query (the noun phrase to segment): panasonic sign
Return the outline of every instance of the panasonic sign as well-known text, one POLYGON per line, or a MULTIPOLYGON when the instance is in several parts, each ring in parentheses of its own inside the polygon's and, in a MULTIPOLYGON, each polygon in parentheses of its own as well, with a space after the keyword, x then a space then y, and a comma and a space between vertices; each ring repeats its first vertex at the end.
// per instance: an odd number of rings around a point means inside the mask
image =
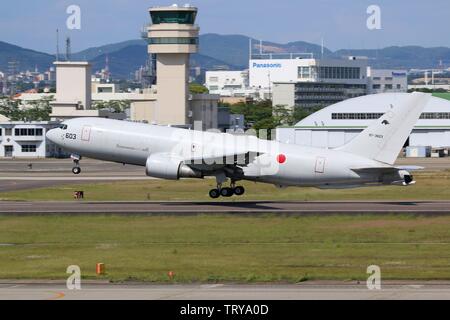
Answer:
POLYGON ((282 68, 282 64, 280 63, 259 63, 253 62, 253 68, 282 68))
POLYGON ((406 73, 394 72, 392 72, 392 76, 395 77, 406 77, 407 75, 406 73))

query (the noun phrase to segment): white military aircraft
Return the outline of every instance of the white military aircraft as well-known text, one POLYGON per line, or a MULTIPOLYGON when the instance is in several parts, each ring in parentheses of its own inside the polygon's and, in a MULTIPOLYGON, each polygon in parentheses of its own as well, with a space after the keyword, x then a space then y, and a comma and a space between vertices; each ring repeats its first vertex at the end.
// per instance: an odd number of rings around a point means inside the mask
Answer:
POLYGON ((312 186, 322 188, 345 188, 389 184, 405 186, 416 183, 409 171, 420 167, 397 167, 393 166, 397 157, 431 95, 420 93, 412 93, 397 105, 390 105, 390 110, 344 146, 334 149, 314 148, 259 139, 254 136, 199 131, 100 118, 78 118, 65 121, 57 128, 48 131, 47 138, 54 143, 71 152, 75 165, 72 171, 75 175, 81 172, 79 162, 82 156, 114 162, 144 166, 148 176, 166 179, 216 177, 217 188, 210 190, 209 195, 214 198, 245 194, 243 186, 236 186, 236 181, 247 180, 273 184, 280 187, 295 186, 312 186), (230 180, 229 188, 223 185, 230 180))

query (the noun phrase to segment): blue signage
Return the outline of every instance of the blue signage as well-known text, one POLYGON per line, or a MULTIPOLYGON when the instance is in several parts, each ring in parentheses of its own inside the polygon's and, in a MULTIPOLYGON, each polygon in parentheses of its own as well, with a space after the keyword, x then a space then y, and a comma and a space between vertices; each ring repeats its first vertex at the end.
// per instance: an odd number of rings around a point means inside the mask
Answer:
POLYGON ((253 68, 282 68, 282 67, 281 63, 259 63, 253 62, 253 68))
POLYGON ((407 75, 406 73, 392 72, 392 76, 395 77, 406 77, 407 75))

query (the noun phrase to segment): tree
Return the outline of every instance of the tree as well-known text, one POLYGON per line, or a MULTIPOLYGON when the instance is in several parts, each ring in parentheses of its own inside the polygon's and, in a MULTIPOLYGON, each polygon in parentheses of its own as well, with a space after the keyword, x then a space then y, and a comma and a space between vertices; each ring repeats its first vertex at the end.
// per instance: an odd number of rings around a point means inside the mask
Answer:
POLYGON ((99 110, 104 109, 108 109, 113 110, 114 113, 119 113, 123 112, 127 109, 130 108, 131 102, 128 100, 112 100, 110 101, 95 101, 93 104, 93 108, 99 110))
POLYGON ((23 121, 49 121, 52 110, 50 103, 53 99, 53 95, 49 97, 44 97, 40 100, 32 101, 28 103, 31 108, 26 108, 22 110, 23 114, 23 121))
POLYGON ((296 107, 294 108, 293 117, 293 122, 294 124, 297 123, 305 118, 318 111, 322 108, 320 107, 304 108, 300 107, 296 107))
POLYGON ((53 95, 49 97, 45 97, 39 100, 28 102, 27 106, 21 107, 21 100, 14 100, 8 97, 0 98, 0 114, 4 115, 13 121, 50 121, 51 108, 50 103, 53 99, 53 95))
POLYGON ((251 128, 257 131, 264 129, 269 130, 268 134, 270 137, 270 130, 274 129, 281 126, 291 126, 295 124, 313 113, 321 109, 320 107, 310 108, 295 107, 291 108, 281 105, 272 106, 272 102, 268 99, 263 101, 253 102, 241 102, 233 105, 227 104, 221 104, 222 107, 229 107, 231 114, 243 114, 245 117, 246 127, 251 128))
POLYGON ((209 90, 204 86, 200 84, 196 83, 190 83, 189 86, 189 90, 191 94, 204 94, 209 93, 209 90))
POLYGON ((294 124, 294 120, 293 113, 294 115, 293 109, 283 105, 277 105, 273 107, 273 116, 275 127, 286 125, 290 126, 294 124))

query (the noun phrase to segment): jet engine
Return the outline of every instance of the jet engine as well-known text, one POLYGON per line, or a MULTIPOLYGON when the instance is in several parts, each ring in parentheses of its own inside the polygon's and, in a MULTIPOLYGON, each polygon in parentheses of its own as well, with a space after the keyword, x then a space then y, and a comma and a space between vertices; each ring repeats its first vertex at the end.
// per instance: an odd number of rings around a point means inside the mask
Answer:
POLYGON ((154 154, 149 156, 146 162, 146 175, 157 178, 172 180, 177 180, 181 178, 203 178, 201 171, 196 170, 183 163, 182 160, 167 154, 154 154))
POLYGON ((395 176, 391 176, 388 178, 391 178, 391 184, 398 185, 406 186, 410 185, 415 184, 415 183, 414 179, 411 173, 405 170, 399 170, 395 176))

